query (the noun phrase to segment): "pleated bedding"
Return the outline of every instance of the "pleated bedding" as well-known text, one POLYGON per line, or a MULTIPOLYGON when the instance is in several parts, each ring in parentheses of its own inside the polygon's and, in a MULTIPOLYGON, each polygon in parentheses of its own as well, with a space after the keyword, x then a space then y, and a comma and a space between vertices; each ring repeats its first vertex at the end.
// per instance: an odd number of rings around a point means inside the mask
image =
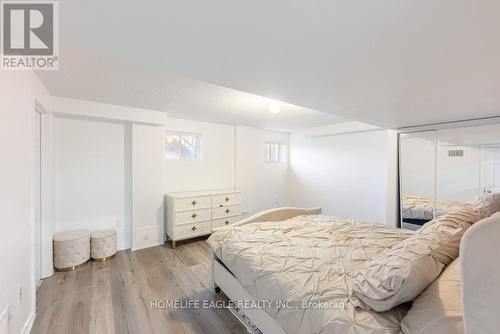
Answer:
POLYGON ((284 221, 251 223, 222 230, 213 234, 208 241, 215 254, 226 266, 256 301, 272 301, 265 311, 274 318, 287 333, 337 333, 342 334, 399 333, 401 321, 408 309, 408 305, 401 305, 385 312, 377 312, 356 307, 360 303, 351 296, 353 280, 363 264, 397 244, 411 236, 413 232, 383 225, 356 221, 351 219, 320 216, 299 216, 284 221))

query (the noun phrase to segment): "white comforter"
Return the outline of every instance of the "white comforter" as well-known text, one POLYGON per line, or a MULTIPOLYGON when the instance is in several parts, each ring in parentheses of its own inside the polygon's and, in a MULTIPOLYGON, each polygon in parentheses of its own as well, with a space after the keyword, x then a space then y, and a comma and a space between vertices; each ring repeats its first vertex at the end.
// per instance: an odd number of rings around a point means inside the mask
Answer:
POLYGON ((265 309, 287 333, 333 333, 337 334, 360 333, 399 333, 401 320, 407 309, 401 306, 384 313, 368 311, 355 307, 358 302, 350 297, 353 278, 361 266, 370 259, 410 236, 412 232, 377 224, 372 224, 345 219, 319 216, 300 216, 285 221, 252 223, 222 230, 213 234, 208 240, 217 257, 221 260, 249 292, 255 300, 288 301, 287 307, 273 307, 265 309))

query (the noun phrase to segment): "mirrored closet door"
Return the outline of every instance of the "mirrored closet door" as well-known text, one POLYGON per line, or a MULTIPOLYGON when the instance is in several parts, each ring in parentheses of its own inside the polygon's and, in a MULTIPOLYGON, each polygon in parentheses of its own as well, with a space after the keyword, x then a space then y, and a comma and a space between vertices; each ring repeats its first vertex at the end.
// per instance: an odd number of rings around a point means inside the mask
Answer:
POLYGON ((425 223, 436 217, 468 207, 484 192, 500 192, 500 124, 441 129, 428 131, 399 133, 400 199, 400 210, 401 224, 402 228, 418 229, 425 223))
POLYGON ((432 220, 434 216, 436 193, 436 131, 419 132, 400 134, 399 140, 400 190, 400 212, 402 219, 401 226, 410 228, 413 226, 419 226, 428 221, 432 220))

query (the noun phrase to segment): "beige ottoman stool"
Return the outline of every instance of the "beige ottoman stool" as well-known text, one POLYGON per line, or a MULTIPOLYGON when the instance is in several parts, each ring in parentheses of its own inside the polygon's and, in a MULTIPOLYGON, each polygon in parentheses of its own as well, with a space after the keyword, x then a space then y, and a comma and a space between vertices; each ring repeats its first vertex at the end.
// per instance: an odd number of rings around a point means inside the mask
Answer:
POLYGON ((91 233, 91 256, 95 261, 102 262, 112 259, 116 253, 116 230, 99 230, 91 233))
POLYGON ((73 230, 55 234, 53 238, 53 248, 54 266, 57 271, 69 271, 77 269, 87 262, 90 258, 90 232, 86 230, 73 230))

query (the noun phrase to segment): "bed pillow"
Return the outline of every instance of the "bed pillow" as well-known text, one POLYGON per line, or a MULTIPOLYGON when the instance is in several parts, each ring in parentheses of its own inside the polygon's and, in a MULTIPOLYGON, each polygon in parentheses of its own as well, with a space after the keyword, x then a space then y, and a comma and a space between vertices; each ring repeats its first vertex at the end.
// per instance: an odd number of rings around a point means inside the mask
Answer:
POLYGON ((446 267, 442 274, 414 301, 412 307, 403 319, 401 323, 401 330, 403 334, 464 334, 463 312, 461 286, 459 259, 455 259, 450 265, 446 267))
POLYGON ((485 193, 473 203, 473 208, 474 208, 480 211, 484 218, 488 217, 494 213, 500 211, 500 193, 485 193))
POLYGON ((465 209, 439 217, 426 224, 412 236, 395 245, 388 250, 364 264, 354 278, 351 296, 353 301, 356 305, 365 309, 370 309, 380 312, 386 311, 402 303, 414 300, 424 289, 438 277, 444 267, 458 257, 460 241, 467 228, 482 218, 479 210, 469 209, 465 209))

